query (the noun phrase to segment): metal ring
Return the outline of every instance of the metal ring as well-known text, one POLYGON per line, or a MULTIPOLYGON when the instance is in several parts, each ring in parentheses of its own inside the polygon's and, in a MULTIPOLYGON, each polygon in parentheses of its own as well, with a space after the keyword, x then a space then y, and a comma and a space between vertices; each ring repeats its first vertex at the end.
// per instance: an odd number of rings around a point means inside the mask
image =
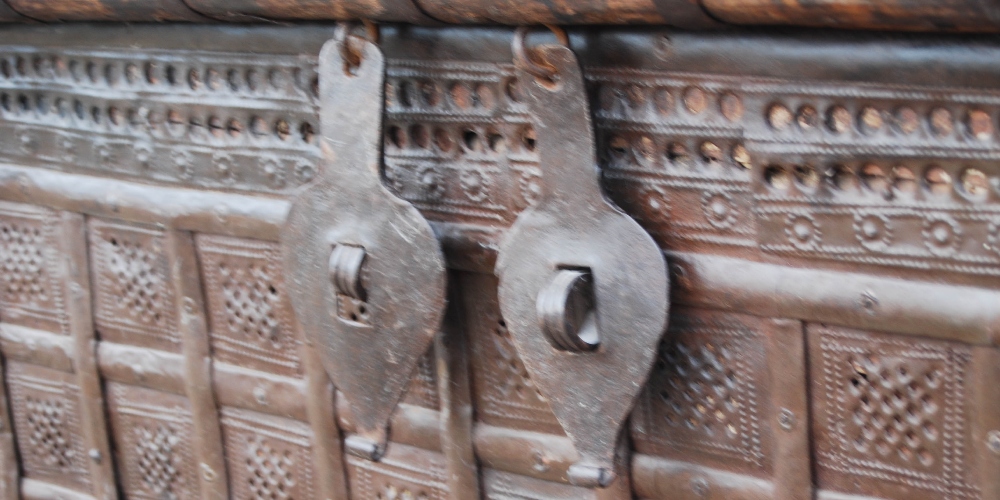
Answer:
POLYGON ((379 26, 369 19, 362 19, 359 24, 364 27, 366 36, 362 37, 354 34, 355 29, 358 25, 358 22, 342 22, 338 23, 339 32, 336 36, 341 40, 341 54, 349 69, 359 67, 362 61, 362 53, 358 48, 352 45, 356 44, 356 40, 366 40, 372 43, 377 44, 380 38, 379 26))
POLYGON ((362 268, 366 255, 365 248, 357 246, 338 244, 334 248, 330 256, 328 265, 331 279, 338 293, 352 297, 359 300, 365 300, 365 292, 362 280, 362 268))
POLYGON ((365 29, 368 36, 368 40, 377 45, 380 41, 380 31, 378 25, 370 19, 362 19, 361 22, 365 29))
MULTIPOLYGON (((516 29, 512 42, 512 51, 516 60, 521 61, 526 71, 537 78, 544 80, 551 81, 555 80, 558 74, 554 66, 544 60, 536 61, 536 57, 532 56, 526 46, 526 39, 529 27, 523 26, 516 29)), ((562 28, 549 24, 545 25, 564 46, 569 46, 569 39, 567 33, 562 28)))
POLYGON ((556 348, 567 351, 582 352, 595 350, 600 342, 596 321, 595 306, 591 276, 589 272, 572 269, 564 269, 559 271, 547 287, 539 293, 536 304, 537 312, 543 330, 556 348))

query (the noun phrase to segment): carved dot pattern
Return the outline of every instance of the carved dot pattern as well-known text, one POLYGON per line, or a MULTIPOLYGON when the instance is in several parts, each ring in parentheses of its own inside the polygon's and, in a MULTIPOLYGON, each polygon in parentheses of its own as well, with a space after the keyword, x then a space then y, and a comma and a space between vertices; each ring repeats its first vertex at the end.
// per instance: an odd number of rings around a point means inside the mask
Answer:
POLYGON ((932 367, 921 373, 915 373, 914 368, 899 360, 884 362, 874 355, 854 356, 849 359, 852 369, 848 390, 851 397, 847 407, 852 413, 853 445, 858 452, 872 453, 881 458, 887 458, 894 454, 905 463, 916 462, 926 467, 933 465, 935 460, 927 445, 940 439, 939 430, 934 422, 934 416, 940 410, 930 392, 942 384, 940 371, 932 367))
POLYGON ((259 500, 281 500, 292 499, 291 491, 296 484, 292 472, 294 468, 294 462, 290 451, 281 452, 274 450, 266 440, 260 437, 254 437, 248 444, 248 452, 246 460, 249 487, 254 499, 259 500))
POLYGON ((504 378, 500 386, 501 393, 505 396, 513 396, 523 399, 533 392, 537 398, 544 401, 545 399, 535 386, 523 363, 514 350, 506 325, 503 321, 499 321, 494 331, 497 338, 494 339, 496 349, 498 356, 494 361, 500 373, 504 374, 504 378))
POLYGON ((136 429, 138 440, 136 451, 141 478, 146 487, 158 497, 162 499, 172 500, 176 499, 175 485, 180 475, 175 456, 174 450, 181 441, 172 428, 161 426, 154 430, 140 428, 136 429))
POLYGON ((121 241, 113 237, 109 242, 112 249, 109 260, 109 265, 112 275, 117 281, 119 304, 134 317, 145 323, 159 324, 163 318, 161 312, 163 308, 162 299, 163 279, 156 267, 157 256, 137 243, 121 241))
POLYGON ((663 347, 657 367, 665 383, 658 395, 666 406, 665 417, 668 424, 674 427, 685 427, 712 435, 724 431, 729 438, 738 435, 736 426, 731 420, 732 415, 737 412, 740 405, 735 396, 737 385, 735 373, 728 367, 735 362, 735 355, 729 348, 711 343, 693 346, 676 343, 663 347))
POLYGON ((394 485, 387 485, 382 488, 382 491, 376 494, 376 500, 429 500, 427 494, 419 491, 415 493, 409 489, 405 488, 400 488, 394 485))
POLYGON ((31 432, 27 438, 32 449, 40 451, 46 464, 50 466, 66 467, 71 464, 74 453, 64 430, 65 424, 65 410, 62 403, 56 400, 38 399, 28 397, 26 401, 27 415, 26 419, 31 432))
POLYGON ((45 301, 47 296, 44 284, 44 257, 43 253, 44 237, 40 229, 36 227, 24 226, 14 222, 4 221, 0 223, 0 264, 2 268, 4 284, 3 290, 7 300, 27 302, 45 301))
POLYGON ((228 326, 233 332, 240 332, 246 336, 264 342, 268 342, 279 348, 281 343, 279 321, 275 314, 279 301, 279 294, 274 285, 267 267, 259 264, 250 264, 243 268, 234 268, 220 263, 219 268, 225 300, 225 308, 228 326))

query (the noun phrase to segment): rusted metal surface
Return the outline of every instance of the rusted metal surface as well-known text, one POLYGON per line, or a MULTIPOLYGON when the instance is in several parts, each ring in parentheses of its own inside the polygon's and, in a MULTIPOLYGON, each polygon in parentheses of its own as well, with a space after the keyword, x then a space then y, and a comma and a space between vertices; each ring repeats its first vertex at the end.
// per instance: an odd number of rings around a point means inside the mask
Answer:
POLYGON ((345 32, 325 45, 320 54, 320 144, 325 160, 314 183, 297 194, 281 237, 287 286, 301 327, 319 353, 329 375, 351 405, 359 430, 344 443, 352 453, 378 461, 385 452, 388 419, 402 395, 422 353, 426 352, 439 328, 444 311, 446 282, 442 252, 429 224, 413 206, 388 191, 381 183, 381 126, 384 104, 385 58, 374 43, 345 32))
POLYGON ((582 487, 608 487, 615 479, 615 454, 621 427, 652 364, 655 347, 666 326, 669 287, 663 255, 652 239, 640 226, 605 199, 599 184, 589 107, 579 63, 569 47, 545 44, 526 54, 521 33, 515 37, 517 78, 535 122, 540 162, 544 169, 538 203, 521 213, 503 240, 497 264, 500 304, 519 354, 580 454, 580 461, 568 470, 570 481, 582 487))
MULTIPOLYGON (((575 109, 587 94, 589 114, 558 108, 566 139, 554 139, 513 60, 510 29, 383 28, 385 94, 366 101, 386 125, 336 133, 369 134, 364 147, 375 153, 384 184, 428 218, 451 270, 448 313, 429 351, 419 348, 401 400, 388 416, 390 445, 379 463, 345 453, 343 440, 364 431, 351 399, 328 379, 318 350, 296 326, 279 235, 298 191, 327 169, 319 144, 322 100, 316 92, 320 46, 336 34, 330 26, 3 27, 15 45, 0 46, 0 342, 5 380, 0 420, 1 494, 10 498, 99 498, 116 488, 134 498, 229 498, 420 499, 664 499, 668 498, 993 499, 1000 493, 1000 426, 996 254, 999 45, 988 39, 853 34, 736 32, 707 34, 607 28, 571 32, 570 45, 582 65, 575 109), (545 200, 549 183, 569 190, 587 175, 558 180, 559 166, 597 164, 602 189, 652 236, 670 263, 670 323, 651 355, 652 369, 628 418, 615 481, 608 489, 573 486, 570 471, 584 450, 556 417, 558 390, 518 351, 517 323, 538 314, 535 292, 527 316, 502 309, 494 261, 513 224, 545 200), (587 121, 595 128, 593 148, 566 145, 586 139, 587 121)), ((568 192, 596 205, 603 194, 593 186, 568 192)), ((565 274, 562 290, 586 289, 576 275, 565 274)), ((327 247, 317 279, 329 280, 327 247)), ((638 255, 629 248, 617 256, 634 263, 638 255)), ((352 148, 335 146, 338 159, 352 148)))

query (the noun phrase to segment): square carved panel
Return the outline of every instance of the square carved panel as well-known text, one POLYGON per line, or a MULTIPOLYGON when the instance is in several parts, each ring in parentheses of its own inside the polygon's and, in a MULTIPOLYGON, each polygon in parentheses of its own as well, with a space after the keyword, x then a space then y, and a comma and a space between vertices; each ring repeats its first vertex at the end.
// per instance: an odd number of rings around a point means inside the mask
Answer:
POLYGON ((742 472, 757 473, 768 470, 770 441, 766 436, 767 422, 771 411, 766 352, 766 319, 738 314, 675 307, 671 312, 669 329, 664 338, 646 389, 633 415, 633 435, 637 446, 643 453, 686 461, 705 461, 708 465, 735 467, 742 472))
POLYGON ((967 370, 973 355, 968 347, 958 344, 812 324, 808 328, 811 368, 814 443, 816 450, 818 482, 821 488, 881 497, 886 496, 925 500, 938 499, 979 498, 967 477, 969 467, 966 446, 968 441, 967 370))
POLYGON ((477 419, 488 424, 560 435, 564 434, 562 428, 556 419, 546 399, 539 391, 518 355, 500 312, 496 293, 497 287, 496 278, 484 275, 462 275, 462 285, 467 299, 466 303, 473 385, 477 419))
POLYGON ((277 243, 210 235, 198 235, 196 241, 210 315, 211 329, 210 339, 214 359, 221 362, 281 375, 298 376, 302 373, 299 352, 301 342, 295 331, 290 307, 284 289, 277 243))
POLYGON ((96 323, 102 339, 125 344, 144 346, 179 353, 180 340, 176 323, 176 311, 174 293, 172 289, 163 231, 144 226, 94 219, 90 219, 89 225, 93 280, 95 285, 94 295, 96 323))
POLYGON ((378 463, 347 455, 351 496, 351 500, 448 500, 446 478, 446 461, 442 454, 396 443, 390 443, 385 456, 378 463))
POLYGON ((198 481, 192 447, 192 414, 187 400, 179 396, 143 388, 114 383, 107 383, 107 395, 118 464, 125 495, 129 498, 154 500, 171 499, 198 499, 198 481))
POLYGON ((405 403, 430 409, 437 410, 440 408, 440 404, 438 392, 438 381, 435 366, 434 351, 432 346, 419 360, 407 391, 402 400, 405 403))
POLYGON ((10 361, 7 365, 7 382, 20 459, 25 477, 41 480, 84 491, 88 489, 90 482, 85 446, 82 440, 79 416, 79 393, 71 374, 34 365, 10 361))
POLYGON ((222 408, 221 418, 230 486, 230 493, 233 498, 252 500, 307 500, 315 497, 312 455, 311 451, 312 433, 308 425, 296 421, 233 408, 222 408))
POLYGON ((66 320, 63 302, 63 285, 60 280, 59 261, 60 253, 56 237, 58 214, 50 209, 22 204, 0 202, 0 311, 5 322, 61 333, 66 332, 66 320))

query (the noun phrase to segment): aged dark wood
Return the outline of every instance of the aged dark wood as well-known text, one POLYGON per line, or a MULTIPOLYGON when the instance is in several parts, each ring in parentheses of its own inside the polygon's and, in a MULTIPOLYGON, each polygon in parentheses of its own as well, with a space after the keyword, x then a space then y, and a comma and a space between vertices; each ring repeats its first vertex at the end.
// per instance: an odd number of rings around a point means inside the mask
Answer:
POLYGON ((402 22, 424 24, 432 22, 412 0, 279 0, 185 0, 185 3, 198 12, 214 19, 237 22, 266 22, 272 20, 347 20, 366 19, 390 22, 402 22))
POLYGON ((9 22, 26 22, 30 20, 14 11, 8 4, 4 2, 0 2, 0 22, 6 23, 9 22))
MULTIPOLYGON (((46 22, 87 21, 151 22, 196 22, 209 20, 194 11, 182 0, 108 0, 64 1, 4 0, 11 11, 20 14, 23 18, 46 22)), ((0 20, 19 20, 15 18, 3 19, 4 7, 0 7, 0 20)))
POLYGON ((500 24, 519 25, 542 24, 663 24, 694 29, 714 27, 719 24, 708 15, 697 0, 660 0, 638 1, 584 0, 569 2, 549 2, 538 0, 464 0, 459 2, 444 0, 419 0, 418 4, 436 19, 447 23, 466 24, 500 24))
POLYGON ((704 8, 714 17, 725 23, 752 25, 776 25, 819 26, 835 28, 886 30, 996 32, 1000 26, 1000 5, 993 1, 944 0, 894 0, 874 2, 863 0, 839 0, 834 2, 811 0, 795 0, 788 2, 777 2, 753 0, 703 0, 704 8))
MULTIPOLYGON (((567 49, 534 53, 541 78, 559 53, 579 60, 578 82, 551 81, 555 88, 577 87, 555 111, 538 100, 513 47, 511 29, 382 26, 379 43, 352 41, 384 55, 384 84, 326 101, 322 67, 343 59, 320 48, 338 34, 333 26, 4 26, 0 46, 0 343, 4 381, 0 394, 0 495, 6 498, 297 498, 373 500, 673 499, 677 498, 991 500, 1000 496, 1000 379, 999 254, 1000 44, 990 38, 791 31, 690 32, 600 28, 571 30, 567 49), (388 444, 379 462, 345 452, 345 442, 367 430, 350 392, 330 381, 320 357, 329 339, 303 328, 291 300, 298 286, 282 255, 298 248, 282 232, 298 194, 364 147, 370 174, 427 218, 449 272, 446 319, 412 355, 401 400, 386 412, 388 444), (615 436, 622 425, 614 482, 606 489, 573 485, 573 468, 589 451, 563 417, 594 416, 589 405, 572 414, 556 378, 587 380, 589 370, 572 364, 556 375, 539 370, 530 341, 552 350, 545 328, 582 359, 595 354, 558 321, 537 324, 537 292, 528 292, 528 314, 507 306, 506 253, 540 251, 536 244, 512 244, 517 226, 562 188, 568 198, 608 208, 606 195, 650 235, 670 266, 645 265, 645 280, 669 284, 669 325, 626 368, 653 368, 618 394, 615 386, 586 396, 636 398, 627 422, 610 419, 601 430, 615 436), (345 110, 364 105, 374 109, 364 121, 345 110)), ((558 291, 586 294, 585 266, 573 261, 558 291)), ((330 197, 356 180, 341 172, 325 185, 330 197)), ((331 289, 328 245, 315 278, 331 289)), ((616 257, 635 265, 640 250, 626 247, 616 257)), ((551 46, 552 36, 537 32, 528 46, 551 46)), ((550 218, 564 220, 587 212, 566 208, 550 218)), ((600 316, 610 303, 597 292, 593 309, 600 316)), ((308 219, 320 226, 337 221, 335 214, 308 219)), ((347 271, 334 277, 355 294, 347 271)))
POLYGON ((371 20, 429 25, 442 23, 528 25, 532 24, 599 25, 664 25, 692 29, 714 29, 735 25, 775 26, 782 25, 849 29, 995 33, 1000 30, 1000 9, 995 0, 898 0, 875 2, 857 0, 772 2, 760 0, 577 0, 570 2, 551 2, 535 0, 253 0, 94 0, 85 2, 61 0, 4 0, 0 5, 0 22, 120 21, 125 22, 206 22, 269 23, 291 21, 371 20))

